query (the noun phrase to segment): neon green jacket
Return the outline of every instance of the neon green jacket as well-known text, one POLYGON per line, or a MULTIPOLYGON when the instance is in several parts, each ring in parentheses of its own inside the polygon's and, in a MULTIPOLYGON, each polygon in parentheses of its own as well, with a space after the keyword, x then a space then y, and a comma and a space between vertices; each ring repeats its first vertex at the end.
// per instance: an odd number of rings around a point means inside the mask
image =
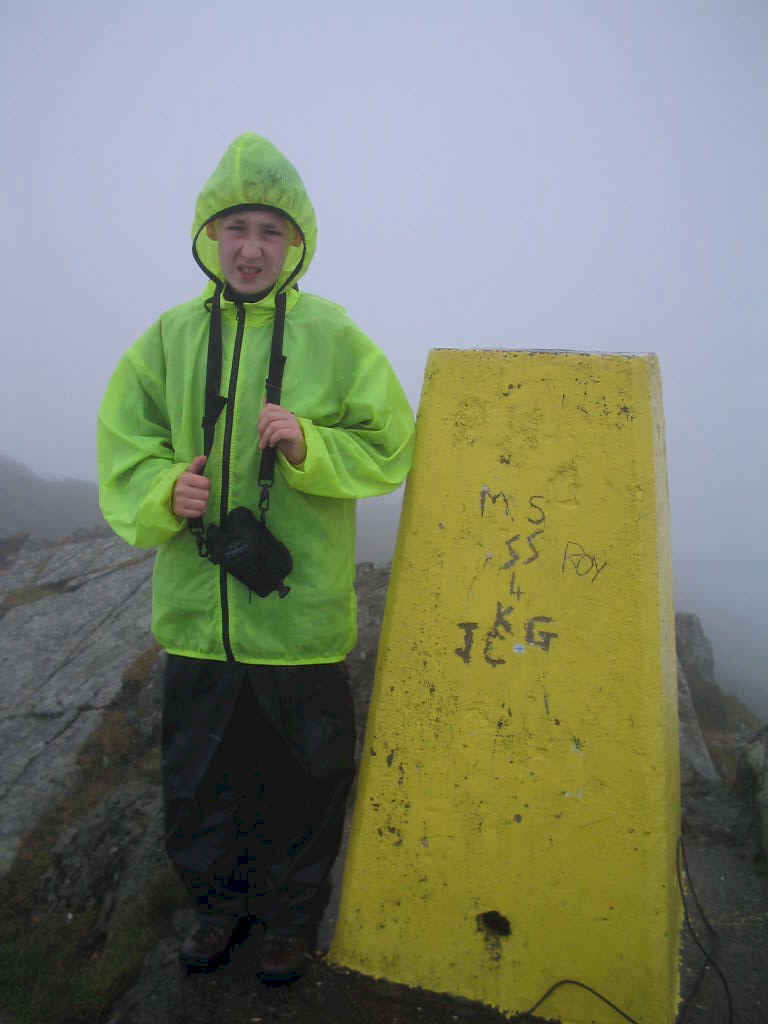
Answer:
POLYGON ((290 550, 295 567, 285 581, 291 588, 286 598, 252 596, 244 585, 199 556, 192 533, 170 510, 175 480, 203 450, 202 427, 210 315, 205 303, 221 276, 217 246, 203 231, 206 222, 226 209, 243 204, 269 205, 287 214, 300 229, 303 245, 289 247, 284 268, 272 292, 258 303, 222 300, 222 395, 234 392, 231 443, 226 444, 226 409, 219 417, 206 470, 212 484, 206 522, 219 521, 224 461, 228 450, 228 509, 258 506, 260 453, 256 425, 264 394, 272 335, 275 294, 288 280, 291 284, 307 269, 315 248, 316 230, 313 209, 295 169, 264 138, 248 133, 233 142, 198 199, 193 229, 194 255, 212 281, 202 296, 168 311, 124 354, 109 384, 99 412, 99 476, 101 510, 116 533, 138 548, 158 547, 153 580, 153 633, 169 653, 226 661, 225 639, 236 661, 267 664, 325 663, 343 659, 356 642, 355 557, 355 499, 389 492, 401 484, 410 466, 414 416, 384 353, 333 302, 288 288, 283 352, 286 357, 281 404, 296 413, 305 436, 308 456, 299 468, 278 455, 267 525, 290 550), (235 382, 230 379, 240 315, 242 319, 241 354, 235 382))

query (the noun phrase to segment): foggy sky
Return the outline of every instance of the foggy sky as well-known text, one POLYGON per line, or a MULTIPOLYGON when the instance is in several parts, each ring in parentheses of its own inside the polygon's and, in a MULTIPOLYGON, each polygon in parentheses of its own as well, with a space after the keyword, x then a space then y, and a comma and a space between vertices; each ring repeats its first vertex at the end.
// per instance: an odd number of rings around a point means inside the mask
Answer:
MULTIPOLYGON (((433 347, 502 347, 659 353, 664 388, 678 607, 700 612, 717 648, 733 660, 746 645, 751 686, 765 686, 763 616, 768 604, 763 526, 766 518, 766 340, 768 9, 764 2, 559 2, 391 3, 368 14, 357 4, 210 2, 201 11, 174 0, 118 5, 73 0, 62 6, 33 0, 4 10, 2 219, 5 227, 2 403, 5 415, 0 450, 44 475, 95 478, 95 415, 104 387, 121 353, 163 310, 200 292, 205 282, 191 258, 189 232, 196 195, 231 139, 247 129, 265 134, 298 166, 319 216, 318 252, 302 286, 337 301, 387 351, 416 409, 427 351, 433 347)), ((378 558, 390 553, 395 526, 387 524, 369 550, 378 558)), ((382 508, 373 502, 366 523, 382 508)))

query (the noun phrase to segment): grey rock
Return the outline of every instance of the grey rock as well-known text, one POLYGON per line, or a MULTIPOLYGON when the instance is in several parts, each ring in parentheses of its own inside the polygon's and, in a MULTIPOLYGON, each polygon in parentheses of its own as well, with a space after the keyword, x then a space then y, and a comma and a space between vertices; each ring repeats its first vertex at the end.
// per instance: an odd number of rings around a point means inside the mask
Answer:
POLYGON ((682 813, 682 832, 684 836, 713 841, 725 846, 737 848, 743 856, 750 843, 751 817, 749 803, 721 781, 711 781, 698 777, 683 789, 682 813))
MULTIPOLYGON (((26 538, 19 549, 13 544, 11 553, 5 557, 0 565, 0 598, 5 599, 15 591, 34 584, 38 576, 43 570, 53 550, 53 546, 49 542, 26 538)), ((7 538, 2 544, 8 545, 9 541, 7 538)))
POLYGON ((693 703, 684 669, 678 658, 677 669, 679 724, 679 736, 681 781, 683 785, 691 784, 698 779, 714 782, 720 779, 705 741, 693 703))
POLYGON ((100 927, 106 934, 109 917, 122 903, 140 897, 147 880, 166 864, 162 851, 161 805, 162 801, 159 783, 140 778, 131 779, 108 794, 61 833, 54 843, 51 853, 51 865, 41 880, 40 893, 42 904, 50 911, 75 912, 97 909, 101 912, 100 927))
POLYGON ((362 745, 378 651, 378 645, 392 563, 386 562, 380 563, 364 562, 357 565, 356 588, 358 603, 358 638, 356 646, 347 659, 347 663, 355 705, 358 755, 362 745))
POLYGON ((138 982, 112 1008, 107 1024, 168 1024, 175 1019, 174 1009, 180 1002, 183 975, 178 960, 178 941, 172 938, 165 938, 151 949, 144 959, 138 982))
POLYGON ((99 711, 73 711, 53 719, 43 716, 38 720, 32 715, 0 718, 0 746, 4 752, 0 767, 0 875, 6 874, 10 869, 22 839, 51 805, 67 793, 74 779, 77 754, 100 721, 99 711))
POLYGON ((716 683, 714 657, 711 643, 705 632, 698 616, 690 613, 677 612, 675 618, 677 655, 685 674, 695 710, 702 726, 706 727, 711 726, 716 727, 722 723, 725 717, 725 707, 722 694, 716 683))
POLYGON ((100 928, 106 933, 111 913, 141 898, 148 881, 166 867, 162 833, 162 798, 158 751, 160 741, 161 697, 163 658, 156 654, 146 671, 123 677, 121 689, 106 709, 110 716, 108 742, 101 743, 90 757, 90 771, 109 773, 113 781, 102 795, 86 808, 52 840, 49 868, 40 881, 40 904, 50 912, 77 912, 100 908, 100 928))
POLYGON ((4 613, 0 626, 0 662, 3 666, 3 680, 0 689, 0 744, 4 753, 0 767, 0 876, 8 872, 21 840, 48 806, 70 788, 77 773, 77 754, 101 721, 102 713, 120 691, 123 668, 154 643, 149 629, 152 555, 133 549, 117 538, 86 540, 54 547, 26 543, 11 566, 0 572, 5 594, 4 613))
POLYGON ((747 743, 742 752, 738 768, 737 781, 739 788, 751 798, 754 815, 754 832, 756 833, 760 856, 768 861, 768 725, 757 732, 747 743))
POLYGON ((699 617, 692 613, 677 611, 675 617, 676 641, 678 657, 683 663, 685 668, 697 677, 714 680, 714 658, 712 645, 705 633, 699 617))

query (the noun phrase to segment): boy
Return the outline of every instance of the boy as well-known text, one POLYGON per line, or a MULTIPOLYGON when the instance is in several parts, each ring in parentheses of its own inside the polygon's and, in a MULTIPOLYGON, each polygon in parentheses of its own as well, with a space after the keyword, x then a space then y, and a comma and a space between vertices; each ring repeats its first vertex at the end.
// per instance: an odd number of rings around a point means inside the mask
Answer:
POLYGON ((167 851, 197 910, 197 928, 182 946, 181 957, 190 969, 210 969, 223 960, 246 921, 262 929, 261 977, 281 982, 299 975, 329 896, 328 876, 340 844, 346 797, 353 777, 354 717, 343 660, 357 639, 354 582, 355 499, 395 490, 409 470, 414 418, 384 354, 352 323, 340 307, 294 287, 313 257, 316 238, 315 214, 295 168, 266 140, 249 132, 232 143, 198 198, 193 228, 193 256, 211 281, 201 297, 167 311, 123 357, 109 385, 99 413, 99 474, 101 508, 114 530, 130 544, 158 550, 153 579, 153 633, 168 653, 164 684, 163 761, 167 851), (265 597, 204 555, 232 509, 267 509, 267 527, 290 552, 291 572, 265 597), (286 359, 279 399, 264 400, 273 342, 286 359), (276 453, 273 486, 260 459, 269 449, 276 453), (209 534, 187 528, 203 519, 209 534))

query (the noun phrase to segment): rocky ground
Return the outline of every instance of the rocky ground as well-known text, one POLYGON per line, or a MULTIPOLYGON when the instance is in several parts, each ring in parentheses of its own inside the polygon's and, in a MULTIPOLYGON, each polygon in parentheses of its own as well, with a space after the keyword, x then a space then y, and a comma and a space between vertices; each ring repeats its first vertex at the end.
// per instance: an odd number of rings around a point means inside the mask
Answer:
POLYGON ((684 794, 684 854, 687 865, 686 905, 690 917, 683 934, 682 992, 687 1001, 685 1020, 695 1024, 765 1024, 768 1020, 768 872, 765 860, 759 857, 749 805, 730 787, 724 785, 704 786, 691 786, 684 794), (711 953, 714 963, 709 963, 698 943, 711 953))
MULTIPOLYGON (((178 967, 177 950, 189 921, 163 851, 159 766, 160 655, 148 631, 151 558, 116 539, 95 535, 61 545, 36 544, 19 537, 0 542, 0 659, 4 665, 0 712, 0 1024, 326 1024, 331 1021, 355 1024, 450 1024, 461 1021, 483 1024, 504 1020, 491 1009, 446 996, 414 991, 331 968, 322 954, 310 960, 305 978, 291 986, 267 989, 256 977, 257 950, 253 939, 237 948, 230 964, 209 975, 187 976, 178 967)), ((696 934, 714 956, 726 982, 689 936, 684 940, 682 978, 686 1020, 698 1024, 768 1024, 768 877, 756 855, 768 836, 768 731, 757 744, 746 744, 756 726, 725 700, 714 683, 712 650, 695 616, 678 616, 681 767, 685 784, 683 831, 690 876, 686 896, 696 934), (746 750, 753 753, 753 788, 734 785, 746 750), (717 939, 694 908, 694 890, 717 939)), ((360 643, 350 659, 359 734, 362 738, 388 581, 387 566, 358 566, 360 643)), ((320 949, 328 949, 336 911, 332 904, 320 936, 320 949)), ((596 1020, 624 1020, 618 1011, 596 1011, 596 1020)), ((545 1000, 535 1014, 518 1020, 547 1020, 545 1000)), ((658 1024, 639 1015, 637 1024, 658 1024)))
MULTIPOLYGON (((684 930, 681 974, 683 1000, 678 1024, 764 1024, 768 1019, 768 874, 754 858, 748 835, 748 808, 722 785, 695 789, 687 794, 687 833, 681 863, 691 924, 702 947, 712 954, 712 964, 694 939, 689 926, 684 930)), ((230 963, 213 973, 187 976, 176 967, 177 939, 171 938, 153 955, 166 958, 166 977, 174 980, 161 991, 134 992, 133 1001, 116 1014, 108 1024, 148 1024, 156 1018, 152 1000, 162 1000, 164 1013, 172 991, 170 1024, 348 1024, 498 1024, 509 1019, 487 1007, 443 995, 409 989, 330 967, 322 954, 310 960, 305 978, 289 986, 267 987, 256 978, 257 947, 247 942, 235 950, 230 963)), ((520 1022, 548 1021, 545 1002, 535 1014, 512 1018, 520 1022)), ((609 1010, 599 1020, 633 1020, 609 1010)), ((640 1016, 636 1024, 657 1024, 640 1016)), ((326 922, 326 937, 332 926, 332 918, 326 922)))
POLYGON ((454 1024, 459 1021, 474 1024, 501 1024, 508 1019, 487 1007, 370 980, 360 975, 330 969, 321 958, 313 960, 304 979, 289 986, 270 988, 254 981, 252 961, 245 947, 226 972, 221 970, 214 976, 195 976, 184 982, 174 1024, 209 1024, 226 1020, 230 1024, 251 1024, 257 1022, 280 1024, 410 1024, 454 1024))
POLYGON ((683 996, 691 999, 684 1019, 692 1024, 727 1024, 732 1020, 741 1024, 765 1024, 768 1019, 768 880, 740 850, 709 838, 695 837, 686 841, 686 854, 697 897, 715 934, 711 932, 697 911, 690 891, 688 897, 693 926, 703 947, 712 953, 716 965, 707 963, 707 958, 691 937, 689 929, 685 931, 682 976, 683 996), (703 969, 700 987, 693 992, 703 969))

